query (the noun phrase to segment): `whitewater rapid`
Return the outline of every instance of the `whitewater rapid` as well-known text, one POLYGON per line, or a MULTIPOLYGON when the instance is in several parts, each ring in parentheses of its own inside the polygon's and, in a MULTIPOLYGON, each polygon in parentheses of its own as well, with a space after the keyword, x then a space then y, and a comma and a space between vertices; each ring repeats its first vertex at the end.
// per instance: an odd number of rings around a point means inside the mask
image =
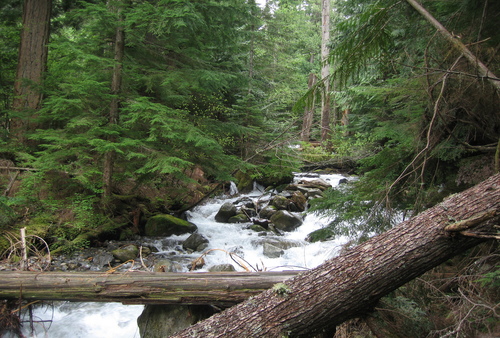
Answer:
MULTIPOLYGON (((310 243, 305 240, 308 234, 327 225, 331 219, 312 214, 307 214, 302 225, 293 232, 285 233, 284 236, 263 235, 246 228, 250 223, 233 224, 219 223, 214 220, 215 215, 224 202, 233 202, 242 197, 249 197, 253 199, 266 199, 263 188, 256 185, 252 193, 241 195, 232 189, 233 196, 225 196, 213 199, 189 212, 188 220, 198 226, 198 232, 209 239, 208 253, 204 255, 205 265, 200 271, 207 271, 212 266, 222 264, 232 264, 238 271, 251 270, 300 270, 314 268, 326 260, 337 255, 342 245, 347 242, 347 238, 337 238, 331 241, 310 243), (280 240, 293 243, 292 247, 285 250, 282 256, 275 258, 266 257, 263 253, 262 243, 269 240, 280 240), (241 265, 236 264, 233 258, 239 259, 241 265)), ((144 307, 140 305, 123 305, 119 303, 81 303, 57 302, 50 306, 40 306, 34 308, 34 331, 32 335, 29 323, 24 324, 24 333, 27 337, 72 338, 129 338, 140 337, 137 320, 144 307)), ((164 244, 167 243, 178 243, 190 235, 174 236, 171 241, 159 240, 155 242, 159 254, 171 252, 177 249, 164 244)), ((335 188, 345 176, 332 174, 319 177, 328 182, 335 188)), ((201 256, 200 252, 193 253, 179 252, 178 256, 188 262, 201 256)), ((295 180, 308 178, 297 174, 295 180)), ((188 267, 183 265, 184 271, 188 271, 188 267)))

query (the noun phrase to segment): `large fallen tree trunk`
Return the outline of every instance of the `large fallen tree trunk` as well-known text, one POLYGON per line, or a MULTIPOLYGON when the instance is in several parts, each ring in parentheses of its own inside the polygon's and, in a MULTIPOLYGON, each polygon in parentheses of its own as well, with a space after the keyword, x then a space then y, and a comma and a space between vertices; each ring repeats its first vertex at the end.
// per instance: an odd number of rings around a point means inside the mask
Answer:
POLYGON ((487 229, 498 223, 500 216, 500 173, 480 184, 459 194, 453 195, 438 205, 386 232, 309 271, 305 272, 237 305, 211 317, 173 336, 180 337, 310 337, 316 334, 333 332, 336 326, 348 319, 359 317, 371 310, 379 299, 399 287, 452 257, 480 243, 481 239, 465 236, 461 232, 487 229))
POLYGON ((118 273, 108 274, 104 272, 37 272, 15 271, 0 271, 0 299, 51 300, 85 301, 104 302, 120 302, 128 304, 209 304, 227 307, 238 303, 271 287, 276 284, 296 275, 297 271, 273 272, 181 273, 158 273, 138 272, 118 273))

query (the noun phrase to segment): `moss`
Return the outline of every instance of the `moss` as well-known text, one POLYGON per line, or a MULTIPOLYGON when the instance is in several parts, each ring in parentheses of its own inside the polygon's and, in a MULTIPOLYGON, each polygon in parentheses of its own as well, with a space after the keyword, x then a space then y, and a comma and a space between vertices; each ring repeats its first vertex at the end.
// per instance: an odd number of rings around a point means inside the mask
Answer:
POLYGON ((228 223, 241 223, 248 222, 249 220, 249 218, 244 214, 238 214, 234 216, 233 216, 228 219, 228 223))
POLYGON ((238 191, 243 192, 247 192, 252 190, 253 188, 253 181, 252 177, 248 174, 241 171, 239 171, 234 175, 237 180, 237 185, 238 191))
POLYGON ((149 218, 146 224, 145 229, 145 234, 148 236, 162 236, 181 235, 187 233, 191 233, 197 230, 197 228, 194 224, 171 215, 165 214, 161 214, 149 218))
POLYGON ((311 242, 312 243, 320 241, 325 241, 331 239, 334 235, 334 231, 328 228, 322 228, 324 229, 319 229, 310 233, 307 237, 307 241, 311 242))
POLYGON ((272 289, 277 295, 281 297, 285 297, 289 295, 292 292, 288 285, 287 285, 283 283, 276 283, 272 288, 272 289))

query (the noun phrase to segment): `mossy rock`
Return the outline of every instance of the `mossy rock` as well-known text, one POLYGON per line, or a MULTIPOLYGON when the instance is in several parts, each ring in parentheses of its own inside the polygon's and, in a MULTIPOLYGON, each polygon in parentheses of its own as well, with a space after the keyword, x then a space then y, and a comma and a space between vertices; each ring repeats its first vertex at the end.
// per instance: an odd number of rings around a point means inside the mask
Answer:
POLYGON ((116 249, 111 252, 114 257, 118 260, 122 262, 127 262, 125 261, 133 260, 138 257, 139 253, 139 249, 136 245, 130 244, 132 245, 128 245, 121 248, 116 249))
POLYGON ((292 201, 291 201, 286 197, 281 195, 277 195, 273 197, 270 203, 274 206, 279 210, 288 210, 292 201))
POLYGON ((319 229, 309 233, 306 240, 312 243, 316 242, 321 241, 321 242, 329 240, 333 237, 334 237, 334 231, 328 228, 322 228, 324 229, 319 229))
POLYGON ((180 235, 188 233, 192 233, 197 230, 197 226, 194 224, 187 221, 168 214, 161 214, 149 218, 145 226, 145 236, 160 237, 164 236, 166 237, 174 235, 180 235))
POLYGON ((260 217, 265 219, 269 219, 277 212, 277 208, 276 207, 272 205, 268 205, 261 210, 259 214, 260 217))
POLYGON ((257 224, 253 224, 248 228, 256 232, 267 232, 267 228, 266 230, 263 226, 257 224))
POLYGON ((248 217, 244 214, 237 214, 237 215, 230 217, 227 222, 230 223, 243 223, 248 222, 250 221, 248 217))
POLYGON ((252 177, 248 174, 241 171, 238 171, 234 176, 237 180, 237 185, 238 191, 243 192, 249 192, 253 190, 253 181, 252 177))

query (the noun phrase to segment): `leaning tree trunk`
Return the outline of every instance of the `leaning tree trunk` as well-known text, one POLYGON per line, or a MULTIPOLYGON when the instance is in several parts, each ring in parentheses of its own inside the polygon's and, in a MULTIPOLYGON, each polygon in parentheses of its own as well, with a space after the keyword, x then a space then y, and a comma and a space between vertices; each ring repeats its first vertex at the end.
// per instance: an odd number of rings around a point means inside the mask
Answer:
POLYGON ((10 125, 11 136, 19 141, 24 142, 24 133, 29 129, 34 129, 30 124, 30 120, 34 118, 35 111, 39 109, 42 98, 41 84, 47 61, 50 20, 52 0, 25 0, 23 7, 23 25, 18 57, 18 62, 14 87, 14 99, 12 105, 13 110, 19 112, 17 116, 13 116, 10 125))
POLYGON ((332 332, 337 325, 349 319, 358 317, 372 310, 380 298, 457 254, 480 243, 481 239, 463 236, 462 230, 474 228, 487 228, 498 223, 500 210, 500 173, 468 190, 450 197, 443 202, 392 229, 317 267, 282 283, 278 283, 272 288, 244 302, 178 333, 175 337, 307 337, 324 332, 332 332))
POLYGON ((405 0, 413 7, 430 23, 439 31, 444 38, 452 44, 454 48, 461 52, 471 65, 476 68, 479 76, 484 78, 488 80, 499 92, 500 90, 500 82, 499 78, 488 69, 464 44, 457 38, 452 34, 437 20, 420 4, 415 0, 405 0))

